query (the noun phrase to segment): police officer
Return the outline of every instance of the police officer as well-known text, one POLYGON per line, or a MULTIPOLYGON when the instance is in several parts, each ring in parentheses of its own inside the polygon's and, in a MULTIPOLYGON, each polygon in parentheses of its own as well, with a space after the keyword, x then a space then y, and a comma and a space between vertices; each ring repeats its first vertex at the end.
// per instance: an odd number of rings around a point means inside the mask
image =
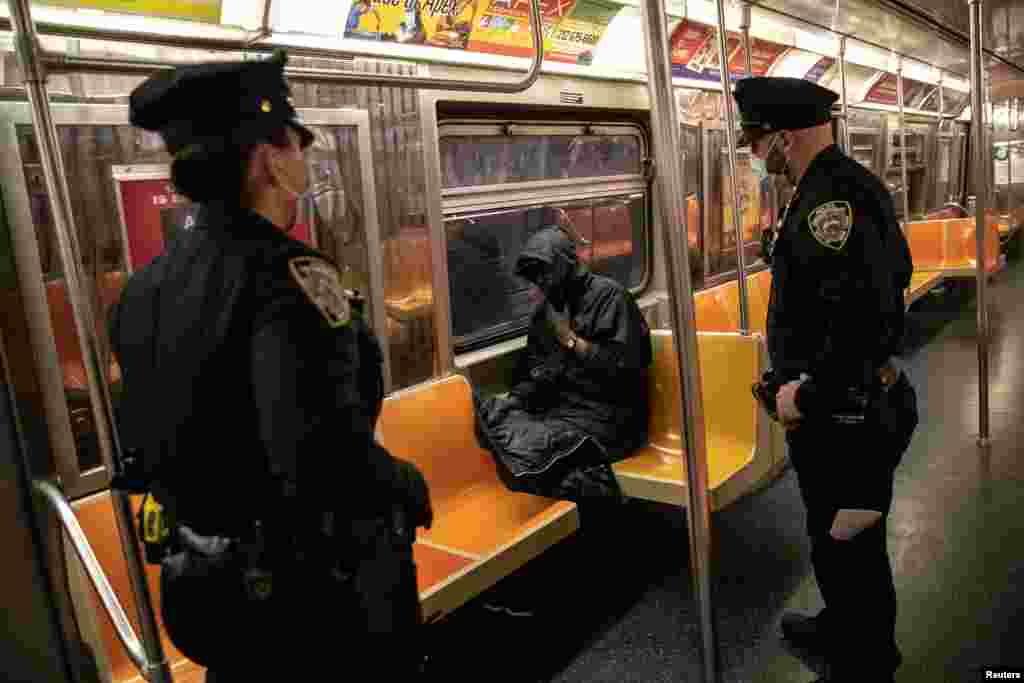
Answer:
POLYGON ((344 670, 369 668, 385 678, 409 679, 423 661, 413 646, 421 616, 411 551, 416 526, 430 526, 432 515, 425 481, 415 466, 391 457, 373 438, 383 395, 380 348, 361 315, 361 299, 342 289, 338 267, 328 257, 289 237, 307 181, 304 151, 315 137, 297 118, 284 76, 285 54, 261 61, 203 64, 157 73, 133 91, 130 100, 131 123, 160 133, 173 159, 171 170, 174 189, 200 205, 195 225, 166 246, 164 253, 130 279, 110 318, 111 343, 125 374, 118 416, 123 450, 131 456, 119 479, 131 489, 152 493, 173 530, 161 566, 162 619, 173 642, 187 656, 208 668, 207 681, 323 680, 344 670))
POLYGON ((783 634, 795 644, 826 657, 829 683, 871 683, 891 681, 901 659, 895 640, 896 594, 886 547, 886 523, 892 500, 893 474, 917 424, 915 390, 891 358, 901 350, 904 320, 903 292, 913 270, 907 243, 896 219, 892 198, 878 179, 834 145, 830 111, 838 95, 807 80, 783 78, 748 78, 737 82, 734 93, 744 129, 738 145, 751 147, 755 173, 785 173, 796 190, 763 244, 764 257, 772 266, 772 287, 766 328, 777 414, 786 427, 787 441, 806 509, 814 572, 826 606, 816 617, 790 613, 782 619, 783 634))

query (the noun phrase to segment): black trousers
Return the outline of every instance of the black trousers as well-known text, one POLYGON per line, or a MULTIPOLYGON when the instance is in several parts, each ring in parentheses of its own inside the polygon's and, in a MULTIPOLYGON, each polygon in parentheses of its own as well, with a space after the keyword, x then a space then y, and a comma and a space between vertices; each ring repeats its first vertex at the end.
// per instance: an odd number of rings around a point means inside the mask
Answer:
POLYGON ((873 405, 866 422, 859 424, 840 424, 828 420, 808 421, 786 434, 807 515, 807 530, 812 546, 812 565, 824 602, 829 645, 827 655, 833 675, 837 681, 889 680, 885 677, 895 670, 899 651, 895 641, 897 603, 894 582, 886 544, 886 527, 893 496, 893 475, 917 424, 916 395, 905 375, 873 405), (867 509, 883 513, 881 519, 849 540, 838 540, 829 533, 840 509, 867 509))
POLYGON ((180 554, 178 565, 166 561, 161 573, 161 611, 173 643, 187 656, 207 666, 207 683, 232 683, 255 681, 329 681, 362 680, 367 670, 384 680, 414 680, 423 667, 422 615, 411 547, 406 539, 393 536, 384 525, 367 540, 363 558, 352 573, 333 572, 319 563, 304 563, 280 568, 274 575, 270 598, 260 601, 247 600, 241 573, 230 566, 220 571, 193 553, 180 554))

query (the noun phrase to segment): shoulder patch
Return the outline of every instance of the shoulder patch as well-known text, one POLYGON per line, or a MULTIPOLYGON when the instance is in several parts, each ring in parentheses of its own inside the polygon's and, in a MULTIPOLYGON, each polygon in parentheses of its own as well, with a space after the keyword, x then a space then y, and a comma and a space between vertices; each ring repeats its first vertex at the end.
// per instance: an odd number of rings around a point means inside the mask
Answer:
POLYGON ((810 230, 815 239, 823 246, 837 251, 841 250, 847 241, 851 232, 853 223, 853 214, 851 204, 845 201, 830 201, 820 205, 811 212, 808 218, 810 230))
POLYGON ((305 256, 289 259, 289 269, 292 276, 304 293, 320 312, 331 327, 336 328, 348 324, 351 318, 351 310, 348 298, 341 284, 339 273, 331 263, 322 258, 305 256))

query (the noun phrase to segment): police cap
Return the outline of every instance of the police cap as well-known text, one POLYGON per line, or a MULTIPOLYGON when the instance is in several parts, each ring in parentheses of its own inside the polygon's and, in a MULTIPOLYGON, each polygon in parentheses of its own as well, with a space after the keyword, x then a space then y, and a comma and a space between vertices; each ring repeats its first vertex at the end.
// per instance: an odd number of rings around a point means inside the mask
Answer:
POLYGON ((289 125, 298 131, 303 149, 315 139, 313 133, 303 125, 290 101, 290 89, 284 74, 287 54, 279 50, 266 60, 242 62, 214 62, 185 66, 156 73, 132 91, 130 98, 130 121, 133 125, 160 133, 168 147, 174 150, 194 143, 229 142, 243 144, 263 142, 284 125, 289 125))
POLYGON ((738 106, 743 130, 737 146, 746 146, 765 134, 781 130, 798 130, 826 123, 832 119, 831 108, 840 96, 834 92, 804 79, 777 77, 754 77, 738 80, 733 94, 738 106))

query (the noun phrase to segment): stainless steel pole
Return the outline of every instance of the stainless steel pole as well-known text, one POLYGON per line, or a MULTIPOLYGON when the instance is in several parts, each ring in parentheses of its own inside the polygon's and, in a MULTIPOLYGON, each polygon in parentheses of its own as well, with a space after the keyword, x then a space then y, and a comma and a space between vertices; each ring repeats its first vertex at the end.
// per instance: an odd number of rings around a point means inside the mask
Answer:
POLYGON ((911 219, 909 198, 910 190, 908 185, 906 124, 904 110, 903 64, 903 60, 901 56, 897 72, 897 90, 900 126, 901 168, 901 180, 903 188, 904 227, 911 219))
POLYGON ((681 423, 684 427, 689 512, 688 517, 693 584, 700 621, 702 637, 700 660, 704 683, 718 683, 719 664, 712 606, 711 566, 712 554, 711 515, 696 331, 690 274, 686 223, 685 186, 680 157, 679 128, 673 95, 666 16, 662 0, 645 0, 641 3, 646 49, 648 82, 651 98, 651 115, 655 156, 660 166, 655 178, 657 201, 662 222, 673 333, 683 395, 681 423))
MULTIPOLYGON (((109 471, 114 472, 114 458, 119 446, 113 426, 113 414, 105 372, 101 372, 99 347, 91 301, 85 290, 77 256, 80 252, 56 127, 51 115, 46 87, 46 74, 39 57, 39 45, 32 20, 29 0, 9 0, 9 4, 15 44, 23 72, 26 91, 32 113, 44 176, 60 250, 75 325, 80 341, 89 393, 102 458, 109 471)), ((141 672, 151 683, 171 683, 172 679, 161 645, 139 548, 133 529, 130 501, 126 495, 117 491, 112 491, 116 520, 134 594, 148 662, 152 668, 141 672)))
POLYGON ((1013 206, 1013 187, 1012 164, 1012 137, 1010 128, 1011 114, 1011 98, 1007 98, 1006 103, 1006 141, 1007 163, 1007 201, 1006 206, 1007 214, 1009 214, 1013 206))
POLYGON ((741 22, 740 26, 742 41, 742 48, 744 52, 745 60, 745 72, 747 77, 752 76, 752 60, 750 30, 752 9, 749 2, 744 1, 741 6, 741 22))
POLYGON ((990 444, 989 416, 988 338, 989 334, 989 324, 987 304, 987 276, 985 259, 986 213, 988 195, 987 188, 989 177, 986 165, 990 163, 991 153, 986 147, 983 82, 983 35, 981 29, 981 0, 969 0, 971 31, 971 98, 974 156, 976 164, 975 172, 976 270, 977 294, 979 417, 979 445, 984 447, 990 444))
POLYGON ((838 56, 841 85, 841 103, 843 119, 843 140, 844 150, 847 155, 853 157, 853 152, 851 144, 850 121, 848 105, 847 83, 846 60, 845 56, 846 52, 846 43, 847 37, 844 35, 839 37, 839 45, 838 56))
POLYGON ((732 214, 736 240, 737 266, 737 279, 739 299, 739 332, 744 335, 749 335, 749 316, 744 241, 737 158, 735 144, 735 119, 729 70, 727 48, 727 37, 724 6, 724 0, 716 0, 719 24, 717 33, 720 62, 720 79, 722 87, 723 107, 725 114, 725 129, 732 193, 731 199, 733 206, 732 214))

